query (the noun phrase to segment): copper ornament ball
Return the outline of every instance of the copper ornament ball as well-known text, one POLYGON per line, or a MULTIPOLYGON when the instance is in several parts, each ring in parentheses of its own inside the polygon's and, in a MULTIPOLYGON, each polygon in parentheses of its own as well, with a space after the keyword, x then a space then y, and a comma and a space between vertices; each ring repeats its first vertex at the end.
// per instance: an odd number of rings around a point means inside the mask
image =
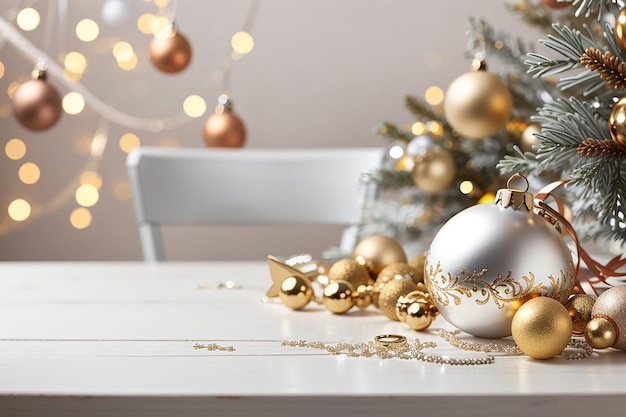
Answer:
POLYGON ((471 139, 481 139, 495 134, 505 125, 511 113, 513 104, 511 95, 508 89, 502 82, 496 74, 482 70, 466 72, 454 80, 447 89, 444 102, 444 113, 447 121, 459 134, 471 139))
POLYGON ((225 110, 220 113, 214 113, 207 119, 204 125, 203 134, 204 142, 207 147, 236 148, 240 148, 244 145, 246 137, 246 130, 242 121, 230 110, 225 110))
POLYGON ((14 115, 20 124, 29 129, 37 131, 48 129, 58 122, 62 113, 62 104, 61 99, 57 91, 52 86, 42 79, 34 79, 22 83, 14 92, 12 105, 14 115))
POLYGON ((172 36, 164 38, 154 37, 149 46, 150 58, 156 68, 166 73, 172 74, 184 70, 190 63, 192 55, 191 46, 185 37, 177 30, 172 36))
POLYGON ((626 151, 626 97, 622 97, 614 106, 609 116, 608 123, 610 133, 614 143, 623 150, 626 151))

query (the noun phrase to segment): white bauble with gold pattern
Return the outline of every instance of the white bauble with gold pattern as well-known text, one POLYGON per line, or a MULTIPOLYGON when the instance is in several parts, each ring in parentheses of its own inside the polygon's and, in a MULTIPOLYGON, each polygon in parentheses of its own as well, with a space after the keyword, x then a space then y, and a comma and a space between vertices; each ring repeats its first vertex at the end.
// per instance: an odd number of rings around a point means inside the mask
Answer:
POLYGON ((425 260, 425 283, 441 315, 452 324, 463 331, 478 337, 489 338, 499 338, 511 335, 511 323, 516 310, 527 300, 539 295, 553 298, 563 303, 569 298, 575 284, 575 276, 571 253, 557 229, 542 217, 533 212, 533 195, 528 192, 528 180, 516 173, 507 184, 508 188, 499 190, 494 204, 484 204, 473 206, 458 213, 443 226, 433 240, 425 260), (509 184, 517 177, 526 180, 526 189, 512 189, 509 184))

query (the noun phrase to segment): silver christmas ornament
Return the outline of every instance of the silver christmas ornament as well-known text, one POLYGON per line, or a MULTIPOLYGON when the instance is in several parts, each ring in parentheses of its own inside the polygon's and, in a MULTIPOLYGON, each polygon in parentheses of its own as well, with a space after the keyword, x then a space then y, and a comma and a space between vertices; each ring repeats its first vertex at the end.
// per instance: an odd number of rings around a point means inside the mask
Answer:
POLYGON ((506 189, 499 190, 494 204, 480 204, 461 211, 444 224, 433 240, 425 260, 425 283, 441 315, 452 324, 463 331, 478 337, 489 338, 499 338, 511 335, 511 324, 514 313, 528 299, 538 296, 548 296, 564 303, 570 295, 575 284, 575 276, 571 253, 560 234, 551 223, 533 212, 533 195, 528 192, 528 181, 519 173, 510 178, 506 189), (521 178, 527 183, 524 190, 512 189, 509 184, 516 178, 521 178))

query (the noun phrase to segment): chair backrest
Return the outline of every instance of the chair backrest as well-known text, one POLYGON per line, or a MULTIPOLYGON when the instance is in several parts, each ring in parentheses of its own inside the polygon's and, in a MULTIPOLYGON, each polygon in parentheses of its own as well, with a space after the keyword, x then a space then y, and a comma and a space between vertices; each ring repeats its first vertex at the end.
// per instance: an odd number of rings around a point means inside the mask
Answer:
MULTIPOLYGON (((274 149, 228 149, 139 147, 128 155, 127 166, 139 228, 144 260, 149 261, 166 260, 160 228, 162 224, 332 224, 349 226, 358 222, 364 202, 374 197, 376 190, 359 182, 362 175, 380 166, 384 156, 384 148, 274 149)), ((342 238, 342 249, 355 242, 345 243, 342 238)))

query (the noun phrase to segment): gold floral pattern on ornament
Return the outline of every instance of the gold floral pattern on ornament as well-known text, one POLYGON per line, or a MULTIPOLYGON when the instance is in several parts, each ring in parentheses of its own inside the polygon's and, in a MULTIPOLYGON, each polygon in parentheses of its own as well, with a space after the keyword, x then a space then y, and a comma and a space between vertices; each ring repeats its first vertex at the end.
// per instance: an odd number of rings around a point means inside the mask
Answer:
POLYGON ((456 305, 461 305, 463 296, 469 298, 476 297, 475 302, 481 306, 493 301, 499 309, 504 308, 508 303, 535 296, 546 296, 564 302, 570 294, 571 290, 570 284, 573 279, 571 272, 566 273, 561 269, 559 277, 548 276, 551 286, 550 290, 543 282, 535 284, 535 274, 530 272, 519 279, 512 277, 512 271, 508 271, 506 275, 499 273, 493 281, 482 278, 489 270, 485 269, 469 272, 465 269, 461 269, 458 274, 454 275, 450 272, 444 273, 441 267, 441 263, 437 261, 437 265, 425 264, 426 275, 429 279, 425 280, 430 294, 443 306, 449 305, 451 301, 456 305))

